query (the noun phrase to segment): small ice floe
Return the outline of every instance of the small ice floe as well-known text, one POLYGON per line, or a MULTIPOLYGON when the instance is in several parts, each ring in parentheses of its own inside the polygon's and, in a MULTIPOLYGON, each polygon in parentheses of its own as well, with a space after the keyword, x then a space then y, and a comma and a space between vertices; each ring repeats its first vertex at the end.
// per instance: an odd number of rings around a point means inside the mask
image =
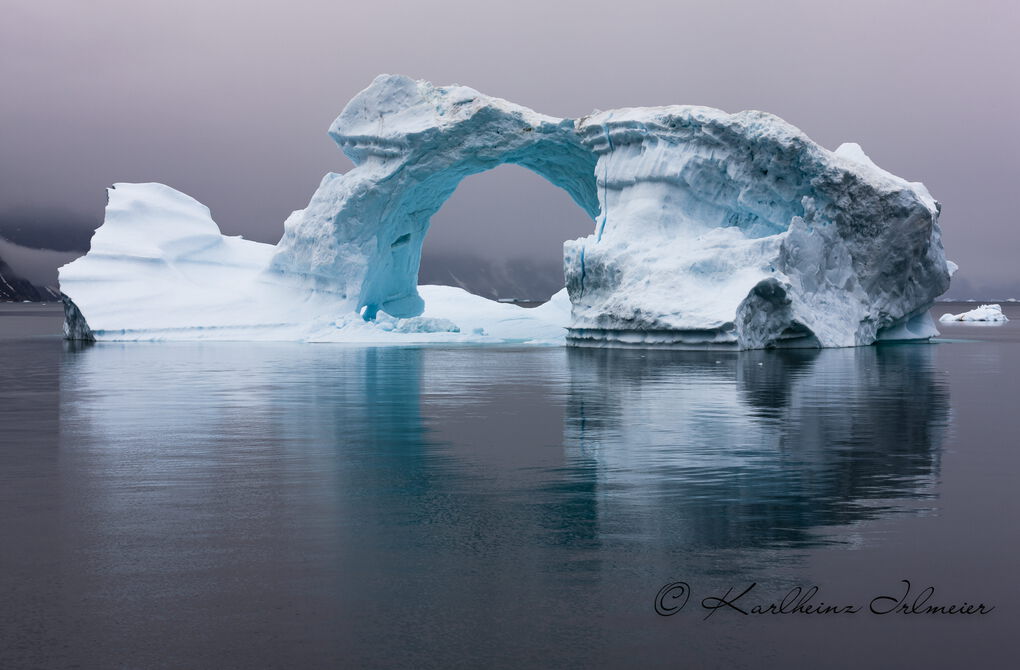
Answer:
POLYGON ((955 315, 947 313, 940 317, 940 322, 1004 322, 1009 320, 1003 313, 999 304, 987 304, 970 311, 955 315))

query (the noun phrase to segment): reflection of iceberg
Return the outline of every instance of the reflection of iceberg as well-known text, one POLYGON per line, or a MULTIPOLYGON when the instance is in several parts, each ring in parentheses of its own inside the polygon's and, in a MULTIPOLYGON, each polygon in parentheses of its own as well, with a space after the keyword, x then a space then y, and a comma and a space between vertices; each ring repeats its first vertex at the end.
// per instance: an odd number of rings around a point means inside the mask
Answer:
MULTIPOLYGON (((85 463, 100 476, 81 485, 86 504, 115 524, 150 507, 154 488, 161 503, 210 515, 209 528, 237 523, 229 515, 245 509, 259 490, 287 498, 290 509, 272 507, 294 543, 331 519, 425 519, 427 526, 406 532, 407 551, 424 552, 440 543, 497 542, 503 533, 536 532, 538 544, 600 542, 615 536, 669 537, 692 546, 732 547, 807 542, 820 527, 854 523, 904 506, 906 500, 931 495, 948 408, 948 389, 932 369, 933 347, 894 346, 821 351, 791 350, 734 354, 624 350, 379 348, 321 347, 266 343, 239 348, 213 343, 173 343, 162 347, 102 344, 67 354, 63 366, 61 430, 75 441, 64 462, 85 463)), ((181 518, 162 510, 145 517, 151 528, 174 532, 181 518)))
POLYGON ((698 545, 735 546, 809 541, 812 529, 864 520, 892 506, 890 500, 929 496, 938 471, 938 450, 948 418, 948 392, 933 373, 930 348, 894 347, 816 351, 749 352, 720 359, 717 354, 693 352, 570 351, 572 390, 566 427, 566 444, 574 462, 590 464, 598 483, 592 498, 597 500, 600 523, 607 527, 649 525, 698 545))
POLYGON ((222 236, 206 208, 192 198, 160 184, 119 184, 111 193, 105 221, 86 256, 60 269, 61 288, 68 297, 67 336, 113 340, 180 339, 357 341, 488 341, 567 342, 580 346, 659 346, 751 348, 856 346, 883 340, 922 340, 937 334, 927 309, 948 286, 953 265, 945 260, 938 221, 940 207, 924 187, 881 170, 855 144, 828 151, 779 118, 756 110, 733 114, 697 106, 616 109, 573 120, 550 117, 463 86, 440 87, 400 76, 381 76, 345 106, 329 133, 356 167, 345 174, 326 174, 307 206, 288 217, 278 246, 222 236), (551 313, 483 303, 464 294, 429 314, 435 296, 416 287, 422 247, 430 220, 465 177, 504 164, 519 164, 564 190, 593 221, 593 235, 564 245, 564 272, 571 310, 551 313))

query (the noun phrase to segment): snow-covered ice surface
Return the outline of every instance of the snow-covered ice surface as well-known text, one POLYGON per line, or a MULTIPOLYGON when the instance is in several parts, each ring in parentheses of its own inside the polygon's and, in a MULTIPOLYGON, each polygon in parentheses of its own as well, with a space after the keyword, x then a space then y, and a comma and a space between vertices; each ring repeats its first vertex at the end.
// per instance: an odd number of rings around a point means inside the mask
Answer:
POLYGON ((530 309, 492 301, 453 287, 423 286, 420 291, 427 301, 423 315, 397 319, 381 311, 369 322, 331 292, 298 289, 279 273, 269 269, 276 246, 221 235, 207 208, 188 196, 160 184, 118 184, 110 190, 105 222, 96 232, 88 254, 61 268, 61 288, 73 300, 65 327, 75 339, 87 339, 82 317, 95 340, 286 340, 394 344, 437 342, 522 342, 560 345, 569 321, 569 302, 564 289, 543 306, 530 309), (73 315, 75 306, 82 316, 73 315))
POLYGON ((204 205, 160 184, 117 184, 88 254, 61 269, 61 289, 69 296, 68 329, 72 336, 90 332, 98 339, 259 339, 393 343, 444 342, 538 342, 602 346, 760 347, 864 345, 880 339, 925 339, 937 333, 926 310, 947 287, 954 265, 945 260, 938 225, 939 206, 921 184, 908 182, 877 167, 856 144, 829 152, 780 119, 762 112, 726 113, 716 109, 688 106, 612 110, 573 120, 550 117, 463 86, 438 87, 401 76, 382 75, 345 107, 329 133, 356 165, 348 174, 327 174, 307 206, 288 217, 280 244, 273 246, 221 235, 204 205), (522 164, 566 191, 593 220, 593 235, 565 244, 566 291, 536 310, 493 302, 453 288, 416 286, 421 247, 431 218, 464 177, 505 163, 522 164))
POLYGON ((1008 321, 999 304, 984 304, 977 308, 960 314, 955 315, 948 313, 942 315, 939 320, 942 322, 1004 322, 1008 321))

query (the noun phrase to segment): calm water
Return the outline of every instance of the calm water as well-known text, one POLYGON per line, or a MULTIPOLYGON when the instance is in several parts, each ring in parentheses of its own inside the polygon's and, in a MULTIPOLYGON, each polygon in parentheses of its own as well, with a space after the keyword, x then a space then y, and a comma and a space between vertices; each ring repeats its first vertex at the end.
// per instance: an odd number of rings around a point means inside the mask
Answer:
POLYGON ((467 347, 360 348, 332 345, 194 343, 69 345, 58 337, 60 314, 54 307, 0 304, 0 667, 114 667, 617 666, 758 667, 769 665, 848 667, 999 665, 1014 647, 1020 591, 1016 578, 1020 308, 1007 304, 1008 325, 943 327, 943 342, 841 350, 727 353, 467 347), (864 605, 859 614, 745 616, 733 609, 705 610, 700 600, 753 584, 741 606, 778 601, 795 586, 820 586, 815 602, 864 605), (902 593, 902 579, 937 588, 930 604, 984 603, 996 610, 981 616, 869 614, 871 598, 902 593), (691 599, 678 615, 659 617, 653 606, 661 586, 683 580, 691 599))

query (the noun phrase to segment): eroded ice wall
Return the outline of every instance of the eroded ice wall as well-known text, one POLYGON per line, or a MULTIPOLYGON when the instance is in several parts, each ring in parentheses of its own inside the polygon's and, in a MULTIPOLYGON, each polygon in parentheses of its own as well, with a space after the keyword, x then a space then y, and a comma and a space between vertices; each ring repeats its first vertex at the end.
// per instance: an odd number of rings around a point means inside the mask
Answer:
POLYGON ((609 344, 764 347, 769 346, 847 346, 869 344, 880 338, 922 339, 936 333, 926 313, 935 298, 948 288, 951 265, 945 261, 938 225, 939 206, 920 183, 909 183, 878 168, 853 144, 831 153, 776 116, 756 111, 729 114, 706 107, 676 106, 614 110, 581 118, 576 127, 585 144, 599 156, 596 172, 601 212, 592 236, 566 244, 565 270, 574 316, 569 338, 574 344, 609 344))

